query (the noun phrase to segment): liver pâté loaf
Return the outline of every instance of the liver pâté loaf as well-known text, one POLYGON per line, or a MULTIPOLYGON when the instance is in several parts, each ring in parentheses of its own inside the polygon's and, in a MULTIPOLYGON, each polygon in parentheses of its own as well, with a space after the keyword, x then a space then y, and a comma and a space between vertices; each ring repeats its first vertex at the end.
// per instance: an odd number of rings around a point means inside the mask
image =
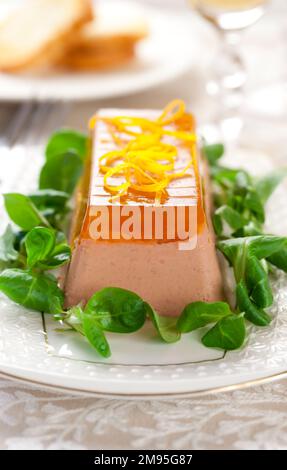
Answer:
POLYGON ((132 110, 110 109, 100 110, 91 121, 91 152, 77 197, 71 232, 72 246, 72 258, 66 274, 65 286, 66 306, 85 303, 94 292, 105 287, 121 287, 135 292, 152 305, 159 314, 169 316, 178 316, 187 304, 194 301, 214 301, 222 299, 222 282, 216 254, 214 234, 210 218, 211 208, 211 197, 206 164, 198 151, 196 140, 194 120, 191 114, 186 113, 183 103, 175 101, 162 112, 157 110, 132 110))

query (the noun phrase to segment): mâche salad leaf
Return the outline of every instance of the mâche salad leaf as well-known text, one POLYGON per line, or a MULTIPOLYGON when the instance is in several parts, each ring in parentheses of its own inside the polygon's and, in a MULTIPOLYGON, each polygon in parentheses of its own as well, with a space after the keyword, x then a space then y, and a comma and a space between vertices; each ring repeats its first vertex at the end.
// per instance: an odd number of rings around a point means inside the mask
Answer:
POLYGON ((182 313, 177 322, 177 327, 179 331, 183 333, 187 333, 193 331, 197 329, 205 326, 211 323, 215 323, 225 317, 233 314, 228 304, 224 302, 213 302, 209 303, 201 301, 197 301, 189 304, 185 307, 182 313))
POLYGON ((64 295, 58 284, 57 278, 51 274, 47 274, 46 271, 55 269, 69 261, 71 253, 70 247, 66 242, 66 237, 59 228, 56 218, 61 219, 70 209, 69 205, 71 194, 77 183, 81 173, 86 150, 87 137, 75 132, 72 137, 73 142, 69 142, 70 133, 66 132, 62 134, 53 135, 51 140, 46 149, 46 156, 51 162, 42 174, 43 186, 29 195, 14 193, 4 194, 4 201, 6 210, 12 222, 21 228, 16 232, 9 225, 4 233, 0 238, 0 290, 12 300, 17 303, 26 307, 43 312, 57 314, 64 313, 63 306, 64 295), (71 161, 67 160, 71 155, 71 161))
POLYGON ((249 237, 250 252, 259 259, 269 258, 279 252, 281 253, 287 243, 287 238, 283 237, 268 235, 262 235, 250 238, 249 237))
POLYGON ((26 235, 25 240, 25 244, 27 255, 27 264, 30 268, 34 266, 39 262, 45 260, 50 254, 53 250, 55 245, 56 239, 56 235, 54 230, 43 227, 35 227, 26 235))
POLYGON ((285 243, 280 250, 267 257, 266 258, 267 261, 278 268, 279 269, 284 270, 282 271, 287 272, 287 243, 285 243))
POLYGON ((161 316, 157 314, 154 310, 149 304, 145 303, 148 317, 150 318, 159 336, 164 342, 168 343, 172 343, 176 342, 180 340, 181 334, 177 326, 177 319, 172 317, 161 316))
POLYGON ((204 147, 204 152, 205 156, 207 159, 210 166, 211 166, 215 165, 218 160, 223 156, 224 152, 224 148, 223 144, 219 143, 214 144, 206 145, 204 147))
POLYGON ((106 358, 111 357, 111 352, 109 344, 107 340, 103 331, 94 317, 90 315, 84 314, 82 320, 83 332, 86 337, 91 345, 95 348, 100 355, 106 358))
POLYGON ((25 195, 17 193, 5 193, 4 196, 4 201, 6 210, 11 220, 17 225, 24 230, 28 231, 38 225, 49 226, 49 223, 43 215, 39 211, 29 197, 25 195))
POLYGON ((271 306, 273 302, 273 296, 269 281, 268 262, 287 273, 287 248, 286 237, 280 237, 264 234, 263 225, 265 218, 264 205, 273 192, 287 174, 287 168, 275 171, 260 179, 255 179, 243 170, 235 170, 220 166, 218 158, 210 158, 209 154, 210 150, 208 146, 203 149, 211 168, 211 175, 215 193, 214 197, 216 209, 214 216, 214 225, 218 238, 217 247, 226 258, 233 269, 236 283, 236 311, 234 315, 222 318, 202 339, 204 345, 211 347, 218 347, 229 349, 240 347, 246 334, 242 326, 245 319, 258 326, 267 326, 272 320, 270 316, 264 309, 271 306), (230 342, 230 333, 235 331, 233 326, 240 325, 241 340, 234 341, 234 336, 230 342), (230 330, 227 336, 225 330, 230 330), (240 317, 240 321, 235 319, 240 317))
POLYGON ((24 241, 27 254, 27 263, 28 267, 37 266, 44 270, 55 269, 69 261, 71 254, 70 246, 63 242, 57 243, 57 235, 55 230, 42 227, 34 227, 26 236, 24 241))
POLYGON ((236 298, 238 307, 240 311, 245 312, 245 318, 255 325, 260 326, 267 326, 271 322, 271 318, 264 310, 257 306, 255 302, 253 302, 249 295, 247 287, 244 282, 245 281, 241 281, 237 284, 236 291, 236 298))
POLYGON ((10 263, 15 261, 18 257, 18 253, 14 246, 15 240, 15 235, 10 224, 8 224, 5 231, 4 232, 0 238, 0 266, 8 266, 10 263))
POLYGON ((0 238, 0 291, 19 305, 38 311, 52 314, 55 320, 65 323, 67 327, 84 336, 100 356, 107 358, 112 354, 105 332, 122 333, 132 333, 141 329, 148 317, 151 321, 159 338, 166 343, 175 343, 182 335, 203 328, 202 342, 205 346, 230 350, 238 349, 244 344, 247 336, 246 322, 250 322, 259 327, 265 327, 273 320, 266 310, 273 304, 273 294, 269 280, 270 270, 280 269, 287 272, 287 238, 264 234, 263 225, 265 218, 264 205, 273 192, 287 174, 287 168, 269 174, 260 180, 252 178, 244 169, 234 169, 219 165, 224 151, 223 144, 206 145, 203 150, 209 165, 214 192, 215 211, 213 220, 217 238, 217 247, 226 259, 233 270, 236 284, 235 291, 236 303, 233 309, 227 302, 194 302, 187 305, 178 319, 159 316, 152 306, 135 293, 116 287, 107 287, 94 293, 85 305, 74 306, 69 309, 64 309, 64 295, 58 284, 57 277, 50 272, 70 261, 71 249, 63 232, 63 222, 71 207, 70 200, 81 176, 88 147, 87 136, 69 129, 64 129, 54 133, 47 144, 45 152, 45 162, 40 174, 38 189, 29 195, 10 193, 4 195, 5 208, 12 222, 20 228, 16 231, 10 225, 0 238))
POLYGON ((39 263, 40 267, 45 270, 49 270, 56 269, 65 264, 70 260, 71 256, 71 250, 70 246, 65 243, 60 243, 55 246, 53 250, 47 258, 43 260, 39 263))
POLYGON ((91 316, 96 319, 99 326, 105 331, 121 333, 130 333, 136 331, 142 327, 146 319, 146 306, 144 301, 136 294, 130 291, 124 289, 113 287, 107 287, 97 292, 90 298, 85 307, 84 314, 91 316))
POLYGON ((217 235, 222 235, 224 228, 224 224, 229 226, 231 233, 243 227, 247 224, 247 220, 238 212, 233 208, 226 205, 223 205, 217 209, 214 214, 213 219, 214 228, 217 235))
POLYGON ((217 322, 215 326, 208 331, 202 338, 202 342, 205 346, 219 348, 225 350, 234 350, 239 348, 243 345, 245 338, 246 334, 246 330, 244 318, 244 314, 242 312, 241 314, 228 316, 223 318, 217 322))
POLYGON ((273 302, 273 296, 271 288, 269 282, 268 274, 266 270, 263 265, 262 261, 257 259, 255 256, 248 256, 246 263, 246 268, 245 279, 247 287, 249 291, 250 296, 257 306, 261 308, 265 308, 271 306, 273 302))
POLYGON ((15 302, 23 306, 40 312, 55 313, 63 308, 64 296, 62 290, 58 287, 57 280, 52 276, 14 268, 4 270, 0 274, 0 290, 8 297, 15 302))
POLYGON ((287 168, 281 168, 278 170, 276 170, 265 176, 255 181, 255 188, 260 199, 264 205, 277 187, 287 176, 287 168))
POLYGON ((28 195, 30 200, 31 200, 38 210, 42 211, 47 209, 52 208, 60 212, 61 212, 65 209, 66 205, 69 201, 70 195, 67 193, 62 191, 58 191, 54 189, 41 189, 43 190, 38 190, 28 195))
POLYGON ((83 170, 83 160, 77 153, 72 150, 67 151, 67 152, 59 154, 53 154, 46 162, 42 168, 39 179, 39 189, 52 189, 70 194, 72 194, 78 182, 83 170))
POLYGON ((62 154, 71 151, 77 153, 82 160, 85 160, 87 154, 88 148, 88 139, 86 135, 80 133, 70 129, 61 129, 52 134, 46 147, 45 151, 45 155, 47 160, 56 155, 62 154))

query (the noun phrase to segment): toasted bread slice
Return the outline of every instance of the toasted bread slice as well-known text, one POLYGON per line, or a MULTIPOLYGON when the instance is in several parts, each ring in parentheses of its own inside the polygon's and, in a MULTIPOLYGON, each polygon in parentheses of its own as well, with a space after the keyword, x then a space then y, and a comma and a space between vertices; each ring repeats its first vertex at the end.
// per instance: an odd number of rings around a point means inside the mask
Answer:
POLYGON ((70 47, 63 55, 58 62, 59 66, 77 70, 97 70, 117 67, 127 62, 134 56, 135 46, 138 41, 146 37, 148 33, 148 28, 141 9, 122 2, 110 2, 106 5, 100 2, 96 9, 96 17, 92 22, 88 23, 75 35, 70 47))
POLYGON ((74 52, 65 56, 65 58, 61 60, 60 66, 68 69, 78 71, 105 70, 120 67, 130 61, 134 56, 134 47, 130 48, 126 48, 122 50, 115 51, 94 53, 84 52, 74 52))
POLYGON ((93 16, 91 0, 29 0, 11 13, 0 25, 0 69, 6 71, 19 71, 39 64, 53 62, 61 55, 73 37, 83 25, 91 20, 93 16))
POLYGON ((142 10, 129 4, 125 7, 126 4, 121 2, 118 4, 115 2, 107 4, 99 4, 96 9, 96 17, 90 22, 85 25, 74 38, 74 48, 89 49, 109 48, 120 43, 128 47, 141 39, 145 38, 148 33, 148 28, 147 23, 144 18, 142 10))

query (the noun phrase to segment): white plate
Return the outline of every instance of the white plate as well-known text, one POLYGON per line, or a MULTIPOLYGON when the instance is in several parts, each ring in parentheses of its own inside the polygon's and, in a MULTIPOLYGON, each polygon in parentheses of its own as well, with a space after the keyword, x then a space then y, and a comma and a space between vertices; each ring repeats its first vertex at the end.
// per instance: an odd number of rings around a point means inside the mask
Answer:
MULTIPOLYGON (((107 360, 100 359, 94 350, 78 335, 72 333, 62 334, 55 332, 57 325, 47 314, 44 318, 38 313, 26 310, 0 295, 0 373, 35 383, 76 391, 125 397, 172 396, 206 392, 272 378, 287 371, 287 276, 281 275, 274 281, 275 303, 271 310, 274 320, 269 328, 252 328, 246 348, 239 351, 224 353, 218 350, 208 349, 202 346, 199 339, 202 332, 197 331, 189 335, 185 335, 180 342, 168 346, 159 341, 150 325, 135 334, 127 335, 108 334, 113 356, 107 360)), ((26 191, 34 189, 36 175, 41 164, 38 151, 32 150, 26 155, 20 147, 19 152, 13 152, 13 159, 3 157, 0 172, 3 181, 1 191, 26 191)), ((287 233, 287 208, 286 204, 287 188, 281 184, 268 204, 268 218, 267 231, 283 235, 287 233)), ((260 154, 253 153, 252 159, 244 154, 232 157, 229 162, 236 166, 244 166, 255 174, 268 172, 272 167, 271 161, 260 154)), ((1 207, 1 232, 6 221, 1 207)))
MULTIPOLYGON (((144 13, 148 20, 150 31, 150 36, 138 45, 137 57, 131 64, 112 71, 98 73, 94 72, 82 73, 60 73, 52 72, 41 75, 35 75, 27 73, 19 75, 14 74, 0 73, 0 100, 79 100, 98 99, 126 95, 142 91, 174 79, 188 70, 196 61, 198 50, 198 37, 194 28, 192 15, 187 17, 150 8, 144 8, 144 13)), ((113 14, 113 6, 111 1, 111 14, 113 14)), ((122 2, 125 6, 128 2, 122 2)), ((116 4, 119 9, 118 0, 116 4)))

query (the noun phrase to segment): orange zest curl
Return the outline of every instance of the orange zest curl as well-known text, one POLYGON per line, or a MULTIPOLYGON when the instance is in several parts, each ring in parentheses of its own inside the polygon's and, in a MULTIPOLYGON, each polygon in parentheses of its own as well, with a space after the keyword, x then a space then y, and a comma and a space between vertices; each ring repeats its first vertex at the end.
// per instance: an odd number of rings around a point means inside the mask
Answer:
POLYGON ((127 195, 130 190, 145 194, 153 194, 159 203, 170 182, 175 179, 184 177, 189 168, 197 165, 195 148, 196 140, 196 135, 189 130, 183 130, 180 121, 192 116, 186 113, 184 101, 174 100, 167 105, 158 119, 153 121, 145 118, 121 116, 110 118, 103 118, 96 115, 90 119, 90 128, 94 128, 98 119, 105 122, 114 141, 119 149, 104 154, 99 160, 99 167, 104 176, 104 186, 106 190, 113 194, 112 199, 127 195), (191 158, 185 168, 175 173, 175 165, 178 155, 176 146, 162 141, 165 136, 174 138, 190 148, 191 158), (116 186, 114 177, 120 177, 121 183, 116 186))

